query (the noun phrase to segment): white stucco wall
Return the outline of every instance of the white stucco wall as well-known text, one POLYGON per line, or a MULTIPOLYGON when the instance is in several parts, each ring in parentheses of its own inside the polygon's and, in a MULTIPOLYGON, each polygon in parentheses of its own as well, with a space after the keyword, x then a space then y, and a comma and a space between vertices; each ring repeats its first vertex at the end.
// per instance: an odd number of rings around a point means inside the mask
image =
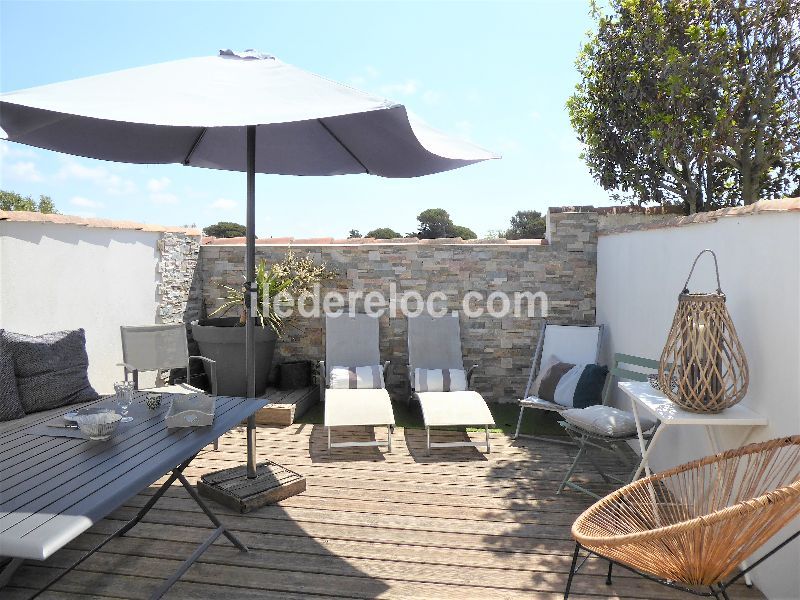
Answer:
POLYGON ((156 322, 157 296, 157 245, 159 233, 128 229, 94 228, 70 224, 0 221, 0 328, 30 334, 83 327, 86 331, 90 381, 99 393, 113 392, 113 382, 122 378, 122 369, 116 365, 122 361, 119 327, 124 324, 151 324, 156 322))
MULTIPOLYGON (((615 351, 659 359, 676 307, 677 299, 694 258, 701 249, 710 248, 717 252, 723 292, 727 295, 727 305, 746 353, 750 369, 750 387, 743 403, 769 419, 769 426, 756 429, 749 441, 760 441, 800 432, 800 212, 775 212, 736 217, 724 217, 716 222, 600 236, 598 248, 597 296, 597 322, 606 324, 608 329, 604 345, 604 358, 610 362, 615 351)), ((796 540, 753 572, 755 583, 771 600, 800 598, 800 541, 796 540)), ((709 454, 711 450, 704 432, 698 428, 670 428, 665 431, 654 449, 653 466, 660 470, 709 454)), ((691 291, 712 291, 716 288, 711 257, 704 254, 689 285, 691 291)), ((725 448, 736 445, 743 433, 737 427, 718 431, 718 438, 725 448)), ((779 542, 800 526, 796 521, 774 539, 779 542)))

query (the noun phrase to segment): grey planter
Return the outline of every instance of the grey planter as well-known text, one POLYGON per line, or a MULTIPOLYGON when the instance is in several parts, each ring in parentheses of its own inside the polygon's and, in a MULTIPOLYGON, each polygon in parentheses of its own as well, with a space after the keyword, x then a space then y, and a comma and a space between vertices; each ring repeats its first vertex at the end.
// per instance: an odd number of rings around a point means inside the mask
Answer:
MULTIPOLYGON (((216 375, 219 395, 247 397, 245 342, 245 328, 238 326, 239 317, 205 319, 192 324, 192 334, 199 346, 201 355, 216 361, 216 375)), ((270 327, 263 328, 256 326, 255 334, 256 395, 262 395, 267 387, 277 336, 270 327)), ((204 364, 204 368, 208 370, 209 366, 204 364)))

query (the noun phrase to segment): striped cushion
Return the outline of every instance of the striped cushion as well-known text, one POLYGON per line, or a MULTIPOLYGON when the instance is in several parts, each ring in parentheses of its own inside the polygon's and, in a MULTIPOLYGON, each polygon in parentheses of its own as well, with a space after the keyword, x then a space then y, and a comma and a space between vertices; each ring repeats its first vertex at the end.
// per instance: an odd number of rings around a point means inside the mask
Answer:
POLYGON ((372 366, 349 367, 336 366, 331 368, 330 377, 330 383, 329 387, 332 389, 379 389, 384 388, 383 366, 379 365, 370 365, 372 366))
POLYGON ((414 370, 414 389, 418 392, 442 392, 463 391, 467 391, 466 372, 462 369, 420 369, 418 368, 414 370))
POLYGON ((538 388, 537 397, 567 407, 582 408, 600 403, 602 399, 602 391, 608 371, 607 367, 593 364, 587 365, 575 365, 559 362, 551 365, 542 375, 538 388))

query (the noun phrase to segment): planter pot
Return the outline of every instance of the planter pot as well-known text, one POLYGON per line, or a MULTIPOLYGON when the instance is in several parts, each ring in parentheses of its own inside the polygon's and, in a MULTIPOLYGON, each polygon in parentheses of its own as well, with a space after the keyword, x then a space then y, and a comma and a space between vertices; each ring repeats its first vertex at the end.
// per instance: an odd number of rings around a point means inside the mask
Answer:
MULTIPOLYGON (((245 341, 245 327, 238 326, 239 317, 205 319, 192 324, 192 334, 199 346, 201 355, 216 361, 216 370, 218 394, 229 396, 247 396, 245 341)), ((255 358, 256 396, 262 395, 267 387, 277 336, 271 328, 255 327, 255 358)), ((204 364, 207 374, 210 378, 209 366, 204 364)))

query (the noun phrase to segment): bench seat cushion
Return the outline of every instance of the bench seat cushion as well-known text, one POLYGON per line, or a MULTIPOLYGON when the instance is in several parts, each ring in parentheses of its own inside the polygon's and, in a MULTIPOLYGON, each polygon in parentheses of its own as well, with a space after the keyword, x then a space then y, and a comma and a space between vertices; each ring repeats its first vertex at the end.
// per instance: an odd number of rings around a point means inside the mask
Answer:
POLYGON ((0 330, 0 422, 20 418, 26 415, 20 402, 14 370, 13 358, 8 350, 5 348, 2 335, 3 330, 0 330))

